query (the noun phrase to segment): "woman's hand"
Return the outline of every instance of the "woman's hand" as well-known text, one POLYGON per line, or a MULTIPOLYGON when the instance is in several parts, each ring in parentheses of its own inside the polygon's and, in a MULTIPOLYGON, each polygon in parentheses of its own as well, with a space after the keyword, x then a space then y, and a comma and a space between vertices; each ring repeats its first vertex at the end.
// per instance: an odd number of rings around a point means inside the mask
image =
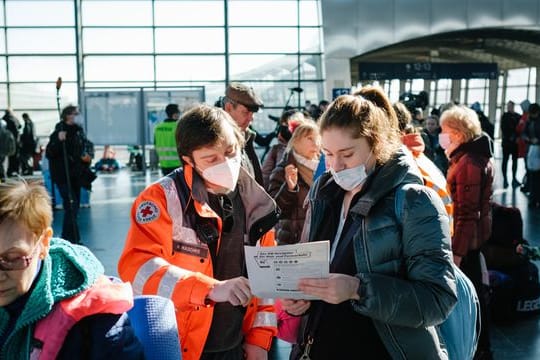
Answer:
POLYGON ((293 190, 296 188, 298 180, 298 170, 293 164, 289 164, 284 168, 285 172, 285 179, 289 190, 293 190))
POLYGON ((281 299, 282 309, 289 314, 295 316, 300 316, 302 315, 309 309, 311 302, 306 300, 284 299, 281 299))
POLYGON ((334 304, 338 304, 350 299, 359 300, 358 289, 360 284, 360 280, 353 276, 343 274, 331 273, 328 279, 301 279, 299 283, 299 288, 303 293, 317 297, 328 303, 334 304))

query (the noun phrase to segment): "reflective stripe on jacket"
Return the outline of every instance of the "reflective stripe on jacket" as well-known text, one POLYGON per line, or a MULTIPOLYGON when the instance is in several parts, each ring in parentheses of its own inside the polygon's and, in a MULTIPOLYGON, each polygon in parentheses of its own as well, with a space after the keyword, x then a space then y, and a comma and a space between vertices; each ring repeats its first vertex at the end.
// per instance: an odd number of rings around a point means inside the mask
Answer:
MULTIPOLYGON (((183 358, 188 360, 200 358, 212 321, 213 307, 206 299, 214 284, 212 259, 206 242, 200 238, 214 235, 208 229, 217 229, 217 246, 218 252, 222 224, 221 220, 208 204, 207 191, 202 180, 190 165, 185 164, 183 169, 177 169, 171 177, 164 177, 144 190, 137 198, 132 208, 131 225, 118 267, 121 278, 127 281, 132 281, 135 294, 157 294, 171 299, 175 305, 183 358), (201 229, 196 221, 216 225, 201 229)), ((247 234, 244 241, 254 246, 258 241, 262 247, 275 245, 272 229, 277 221, 278 214, 275 203, 269 196, 242 168, 238 184, 245 209, 247 234)), ((253 297, 247 308, 242 329, 247 342, 269 350, 273 336, 277 333, 277 322, 272 301, 253 297)))
POLYGON ((177 151, 175 133, 176 133, 177 121, 173 120, 167 120, 155 126, 154 130, 155 148, 159 159, 159 163, 162 168, 175 168, 180 166, 181 164, 177 151))

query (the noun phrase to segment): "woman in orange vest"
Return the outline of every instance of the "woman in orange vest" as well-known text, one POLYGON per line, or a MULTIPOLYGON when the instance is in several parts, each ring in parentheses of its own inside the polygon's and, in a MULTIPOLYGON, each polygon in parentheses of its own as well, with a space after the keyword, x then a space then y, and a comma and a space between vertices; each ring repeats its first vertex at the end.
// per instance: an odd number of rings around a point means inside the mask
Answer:
POLYGON ((179 121, 176 132, 177 148, 184 165, 145 189, 136 199, 131 211, 131 225, 118 267, 121 278, 132 283, 136 294, 155 294, 171 299, 175 306, 183 359, 266 359, 273 337, 277 331, 273 300, 253 298, 246 274, 243 245, 275 245, 273 235, 270 231, 277 222, 278 212, 274 201, 241 166, 241 157, 244 138, 236 124, 224 110, 206 105, 200 105, 185 113, 179 121))

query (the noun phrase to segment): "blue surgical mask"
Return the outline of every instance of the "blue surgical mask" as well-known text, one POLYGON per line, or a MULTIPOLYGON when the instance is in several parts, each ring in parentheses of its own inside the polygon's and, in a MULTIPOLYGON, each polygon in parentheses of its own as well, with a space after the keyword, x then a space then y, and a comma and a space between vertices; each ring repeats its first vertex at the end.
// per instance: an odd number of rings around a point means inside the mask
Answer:
POLYGON ((350 191, 354 189, 364 183, 368 175, 366 170, 365 165, 369 160, 372 154, 371 151, 368 157, 364 164, 351 168, 342 170, 338 172, 331 168, 330 171, 332 175, 335 182, 342 188, 347 191, 350 191))

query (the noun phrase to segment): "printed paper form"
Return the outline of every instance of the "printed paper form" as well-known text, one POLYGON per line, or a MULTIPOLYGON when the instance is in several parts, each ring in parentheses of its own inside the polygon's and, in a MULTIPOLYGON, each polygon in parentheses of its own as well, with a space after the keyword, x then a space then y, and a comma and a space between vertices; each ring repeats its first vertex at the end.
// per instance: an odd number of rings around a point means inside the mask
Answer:
POLYGON ((327 278, 329 274, 329 241, 314 242, 270 247, 259 247, 245 246, 245 253, 247 269, 252 293, 258 297, 267 298, 317 299, 304 294, 298 289, 298 283, 301 278, 327 278))

